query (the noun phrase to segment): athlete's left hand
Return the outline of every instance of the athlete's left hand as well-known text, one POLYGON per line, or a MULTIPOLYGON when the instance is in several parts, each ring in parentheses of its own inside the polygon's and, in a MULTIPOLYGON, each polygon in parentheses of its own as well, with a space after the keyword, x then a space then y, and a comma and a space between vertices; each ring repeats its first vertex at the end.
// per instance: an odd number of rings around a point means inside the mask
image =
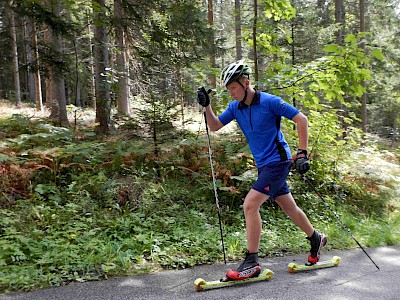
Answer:
POLYGON ((298 173, 300 174, 304 174, 310 169, 310 165, 308 159, 307 152, 308 151, 299 149, 297 152, 296 156, 294 157, 294 161, 295 167, 298 173))
POLYGON ((197 93, 197 101, 201 106, 206 107, 210 104, 210 99, 209 95, 212 90, 210 88, 207 92, 206 89, 202 86, 198 88, 197 93))

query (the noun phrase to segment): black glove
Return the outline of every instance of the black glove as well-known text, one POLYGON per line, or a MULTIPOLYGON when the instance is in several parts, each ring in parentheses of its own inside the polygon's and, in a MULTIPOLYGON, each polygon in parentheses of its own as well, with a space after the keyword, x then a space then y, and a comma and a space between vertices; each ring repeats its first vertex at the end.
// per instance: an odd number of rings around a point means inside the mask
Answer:
POLYGON ((197 89, 197 101, 201 106, 206 107, 210 104, 210 99, 208 94, 213 90, 209 89, 207 92, 203 86, 202 86, 197 89))
POLYGON ((307 152, 308 151, 299 149, 297 152, 296 156, 294 157, 294 161, 295 167, 298 173, 301 174, 301 175, 306 173, 310 168, 310 166, 307 155, 307 152))

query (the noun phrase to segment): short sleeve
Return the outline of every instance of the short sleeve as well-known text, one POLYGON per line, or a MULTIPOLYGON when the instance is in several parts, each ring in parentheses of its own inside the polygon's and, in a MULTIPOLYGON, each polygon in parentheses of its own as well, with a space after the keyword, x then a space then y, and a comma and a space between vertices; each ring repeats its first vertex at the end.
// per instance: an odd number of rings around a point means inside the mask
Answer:
POLYGON ((280 116, 283 116, 291 120, 299 113, 299 110, 293 106, 286 102, 281 98, 276 96, 272 96, 274 97, 271 97, 270 108, 273 113, 280 116))
POLYGON ((235 119, 235 118, 232 107, 233 103, 230 103, 227 108, 223 113, 218 116, 218 118, 224 126, 231 122, 231 121, 235 119))

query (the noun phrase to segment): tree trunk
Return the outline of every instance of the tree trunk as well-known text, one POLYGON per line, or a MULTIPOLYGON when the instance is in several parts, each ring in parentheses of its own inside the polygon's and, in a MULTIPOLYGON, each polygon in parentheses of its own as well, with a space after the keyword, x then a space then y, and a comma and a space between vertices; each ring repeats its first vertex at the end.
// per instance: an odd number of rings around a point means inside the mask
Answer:
MULTIPOLYGON (((212 47, 212 49, 209 60, 210 60, 210 62, 211 68, 215 68, 216 64, 215 51, 214 38, 214 34, 212 34, 209 42, 212 47)), ((213 11, 213 0, 208 0, 208 24, 209 24, 212 29, 213 27, 214 22, 213 11)), ((213 74, 209 76, 209 78, 211 87, 214 88, 216 87, 216 76, 213 74)))
MULTIPOLYGON (((125 43, 126 42, 125 35, 126 35, 125 26, 122 24, 117 24, 116 28, 117 44, 117 50, 118 50, 116 59, 117 63, 117 67, 120 73, 118 85, 119 85, 119 91, 117 103, 118 107, 118 111, 128 116, 130 115, 129 89, 129 70, 127 60, 127 51, 125 43)), ((125 14, 122 5, 121 0, 114 0, 115 18, 118 19, 125 19, 125 14)))
POLYGON ((11 39, 11 45, 13 60, 13 66, 14 92, 14 96, 17 104, 19 107, 22 103, 21 102, 20 77, 19 79, 19 60, 17 44, 17 40, 15 22, 15 15, 12 7, 13 3, 13 0, 12 0, 8 2, 8 12, 9 22, 10 26, 9 27, 11 39))
POLYGON ((88 99, 88 106, 92 107, 95 111, 96 109, 96 101, 95 80, 94 59, 94 48, 92 36, 93 30, 92 32, 92 27, 90 24, 91 20, 88 20, 88 28, 87 33, 89 37, 89 42, 90 62, 90 73, 91 75, 89 84, 88 99))
MULTIPOLYGON (((345 44, 344 43, 344 38, 345 18, 344 5, 342 0, 335 0, 335 23, 339 24, 339 28, 338 29, 335 33, 336 40, 336 44, 341 45, 345 44)), ((344 114, 345 114, 343 105, 338 99, 336 102, 337 114, 337 116, 341 124, 341 127, 343 131, 342 136, 343 140, 346 136, 346 134, 345 130, 347 125, 345 124, 344 119, 344 114)))
POLYGON ((335 0, 335 23, 339 24, 339 28, 336 32, 335 34, 336 38, 336 44, 341 45, 343 45, 344 39, 345 18, 345 12, 344 5, 342 0, 335 0))
POLYGON ((241 19, 241 1, 239 0, 235 0, 235 31, 236 51, 236 60, 238 60, 242 59, 242 43, 241 45, 242 39, 241 19))
POLYGON ((184 87, 183 78, 181 68, 179 65, 177 65, 176 70, 176 78, 178 86, 177 90, 176 91, 178 100, 180 104, 180 108, 181 122, 183 129, 185 125, 185 120, 184 107, 185 107, 183 91, 184 87))
POLYGON ((32 30, 31 32, 32 56, 32 69, 34 77, 35 92, 35 96, 36 110, 39 111, 43 111, 42 93, 41 82, 39 64, 39 54, 38 50, 37 39, 36 26, 33 18, 31 18, 29 22, 32 30))
POLYGON ((258 64, 257 45, 257 27, 258 7, 258 2, 259 1, 255 0, 253 2, 254 9, 253 28, 253 49, 254 69, 254 81, 257 82, 259 77, 258 70, 258 64))
MULTIPOLYGON (((368 95, 365 91, 361 97, 361 125, 363 133, 367 133, 367 99, 368 95)), ((361 0, 359 1, 360 21, 360 32, 364 32, 366 31, 365 20, 365 13, 366 5, 365 0, 361 0)), ((364 38, 361 44, 361 48, 362 48, 365 54, 366 51, 366 47, 365 40, 364 38)), ((361 84, 364 88, 366 85, 365 81, 362 81, 361 84)))
MULTIPOLYGON (((54 84, 55 91, 54 91, 57 95, 56 101, 58 101, 59 113, 59 117, 58 121, 60 126, 65 127, 69 127, 69 122, 67 114, 66 103, 66 99, 65 80, 61 70, 57 70, 55 78, 55 86, 54 84)), ((60 33, 57 33, 54 35, 55 39, 54 41, 55 45, 56 58, 61 65, 62 62, 62 54, 63 50, 62 41, 62 37, 60 33)), ((56 5, 61 5, 58 1, 56 5)))
MULTIPOLYGON (((50 109, 50 119, 57 119, 59 110, 58 107, 58 103, 53 96, 53 89, 52 87, 54 83, 53 84, 54 72, 51 63, 47 60, 45 64, 46 71, 45 82, 45 99, 46 107, 50 109)), ((51 48, 51 46, 53 38, 53 34, 52 29, 50 26, 46 26, 46 29, 44 33, 44 38, 45 42, 48 46, 48 48, 51 48)), ((46 0, 46 5, 50 5, 50 1, 46 0)), ((47 53, 47 57, 48 56, 52 55, 49 53, 47 53)))
MULTIPOLYGON (((67 115, 66 104, 65 83, 64 76, 62 70, 57 66, 61 66, 63 64, 63 60, 62 56, 63 52, 62 39, 61 33, 53 28, 49 28, 51 31, 51 43, 54 59, 50 66, 50 78, 52 82, 51 87, 52 93, 52 97, 51 101, 52 105, 51 110, 51 118, 60 126, 65 127, 69 127, 69 123, 67 115)), ((50 6, 53 11, 55 17, 57 18, 61 17, 62 5, 63 1, 59 0, 55 1, 49 1, 50 6)))
POLYGON ((81 98, 81 85, 80 81, 79 62, 79 57, 78 53, 80 53, 80 49, 78 49, 78 43, 76 43, 76 41, 77 37, 74 37, 73 46, 74 50, 75 70, 74 69, 75 73, 74 92, 73 90, 75 97, 74 105, 77 107, 82 107, 81 98))
POLYGON ((106 14, 105 13, 106 8, 105 4, 105 0, 93 0, 94 17, 95 25, 94 33, 95 43, 94 47, 95 73, 96 104, 96 119, 99 123, 99 125, 96 129, 98 134, 104 135, 111 133, 111 110, 110 85, 108 82, 107 73, 107 69, 109 65, 109 54, 108 43, 107 28, 105 25, 106 14))
POLYGON ((31 38, 33 33, 32 24, 29 19, 26 15, 23 19, 24 35, 24 39, 25 53, 27 69, 27 92, 29 100, 33 103, 35 103, 35 80, 34 75, 33 46, 31 42, 29 41, 31 38))
MULTIPOLYGON (((46 66, 46 78, 45 82, 46 88, 46 106, 50 108, 50 119, 57 123, 58 123, 60 117, 60 113, 59 104, 57 100, 58 94, 57 84, 55 79, 57 75, 57 71, 55 69, 54 63, 47 59, 46 66)), ((49 53, 47 53, 47 57, 54 57, 54 48, 55 34, 53 28, 48 24, 45 33, 45 39, 49 53)), ((54 8, 52 0, 46 0, 45 2, 46 6, 53 12, 54 8)))
MULTIPOLYGON (((294 68, 296 64, 295 47, 295 25, 294 21, 292 22, 291 23, 291 40, 292 38, 291 47, 291 62, 292 68, 294 68)), ((292 100, 292 104, 295 108, 296 106, 296 98, 294 93, 293 92, 292 100)), ((296 124, 294 122, 293 127, 294 130, 296 128, 296 124)))

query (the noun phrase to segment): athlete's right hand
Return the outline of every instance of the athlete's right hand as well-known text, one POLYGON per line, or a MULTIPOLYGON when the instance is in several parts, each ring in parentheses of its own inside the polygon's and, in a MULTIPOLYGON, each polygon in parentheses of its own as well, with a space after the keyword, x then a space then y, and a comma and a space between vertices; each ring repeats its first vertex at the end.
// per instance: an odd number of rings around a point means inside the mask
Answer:
POLYGON ((209 89, 207 92, 203 86, 202 86, 197 89, 197 101, 201 106, 206 107, 210 104, 210 99, 208 94, 213 90, 209 89))
POLYGON ((298 173, 302 175, 306 173, 310 168, 310 165, 308 159, 307 152, 308 151, 299 149, 297 152, 297 153, 293 160, 294 160, 295 167, 298 173))

